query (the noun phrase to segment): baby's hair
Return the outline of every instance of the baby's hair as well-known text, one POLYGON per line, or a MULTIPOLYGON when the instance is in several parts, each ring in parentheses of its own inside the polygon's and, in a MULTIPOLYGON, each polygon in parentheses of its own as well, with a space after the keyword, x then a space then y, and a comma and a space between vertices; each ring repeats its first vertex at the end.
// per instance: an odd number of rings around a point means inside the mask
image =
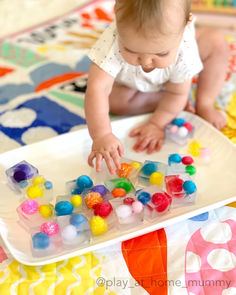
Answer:
MULTIPOLYGON (((164 17, 164 9, 166 8, 166 4, 171 2, 179 5, 183 10, 184 19, 183 22, 183 28, 189 20, 190 16, 191 0, 116 0, 116 17, 117 23, 122 24, 128 24, 133 23, 136 27, 137 31, 141 31, 146 32, 151 28, 156 27, 163 31, 162 26, 164 17)), ((176 13, 180 13, 177 10, 176 13)))

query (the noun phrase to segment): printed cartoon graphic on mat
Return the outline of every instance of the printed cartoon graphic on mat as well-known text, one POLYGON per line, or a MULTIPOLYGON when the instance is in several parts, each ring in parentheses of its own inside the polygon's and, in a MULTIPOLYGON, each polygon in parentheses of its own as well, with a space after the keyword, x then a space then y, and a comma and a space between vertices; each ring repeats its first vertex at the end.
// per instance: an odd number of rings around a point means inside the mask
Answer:
POLYGON ((29 100, 23 103, 17 107, 13 109, 0 113, 0 127, 2 132, 22 145, 27 144, 61 134, 69 131, 72 127, 77 125, 86 124, 85 119, 69 111, 55 102, 51 100, 46 97, 42 96, 42 97, 29 100))
POLYGON ((74 81, 79 77, 83 76, 83 71, 87 72, 90 64, 89 60, 86 57, 78 61, 75 65, 75 67, 71 67, 67 65, 50 62, 38 67, 31 71, 26 78, 24 79, 28 81, 30 79, 32 83, 27 82, 17 83, 11 83, 0 86, 0 104, 4 104, 17 97, 20 95, 27 94, 44 90, 50 88, 55 85, 60 84, 67 81, 74 81))
POLYGON ((190 239, 187 245, 185 255, 185 276, 186 286, 189 294, 219 295, 226 294, 236 294, 236 284, 235 280, 236 274, 236 222, 230 219, 223 222, 214 222, 206 224, 200 229, 195 232, 190 239))
POLYGON ((16 64, 25 68, 29 67, 36 64, 44 61, 45 59, 43 56, 39 55, 28 49, 27 49, 6 41, 3 41, 0 46, 0 57, 5 60, 9 61, 11 63, 16 64))
POLYGON ((32 30, 28 32, 24 33, 17 37, 15 39, 16 44, 20 44, 29 48, 33 51, 49 57, 55 52, 63 55, 66 50, 79 49, 90 49, 108 24, 114 19, 114 1, 100 1, 99 3, 95 3, 73 12, 69 15, 65 16, 60 19, 32 30))

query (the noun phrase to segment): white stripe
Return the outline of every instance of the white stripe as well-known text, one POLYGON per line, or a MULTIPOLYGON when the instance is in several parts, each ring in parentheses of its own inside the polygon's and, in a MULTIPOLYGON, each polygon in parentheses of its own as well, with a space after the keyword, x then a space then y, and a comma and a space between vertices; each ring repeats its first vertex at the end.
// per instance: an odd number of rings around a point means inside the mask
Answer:
POLYGON ((52 283, 50 287, 48 289, 47 295, 55 295, 55 290, 56 286, 60 284, 64 279, 64 276, 58 271, 68 263, 68 259, 65 259, 67 260, 63 260, 65 261, 57 267, 56 268, 56 276, 60 277, 59 278, 56 283, 52 283))
POLYGON ((4 270, 1 271, 4 272, 4 276, 0 279, 0 285, 2 283, 8 278, 9 274, 9 270, 7 268, 4 270))
POLYGON ((45 279, 45 273, 41 271, 41 267, 43 266, 40 266, 36 267, 36 269, 40 275, 40 279, 37 281, 31 284, 30 283, 29 291, 29 295, 35 295, 34 290, 33 292, 33 288, 37 285, 38 285, 44 281, 45 279))
POLYGON ((27 273, 24 271, 23 266, 24 265, 20 264, 19 263, 18 270, 22 276, 22 278, 17 281, 13 284, 12 285, 10 289, 10 293, 11 295, 15 295, 19 294, 17 289, 18 285, 26 279, 27 273))
POLYGON ((82 255, 78 257, 82 258, 80 259, 82 260, 80 264, 75 265, 72 270, 72 274, 74 275, 77 280, 78 281, 73 284, 72 284, 67 288, 66 295, 70 295, 71 294, 71 290, 76 286, 79 286, 80 285, 82 280, 81 279, 80 275, 76 272, 76 268, 77 269, 86 264, 87 262, 86 258, 82 255))
POLYGON ((98 265, 91 270, 90 273, 91 277, 95 280, 95 285, 91 287, 86 291, 85 295, 89 295, 91 292, 95 292, 93 291, 98 287, 96 283, 97 278, 98 278, 94 273, 100 266, 101 268, 101 264, 103 261, 103 255, 93 252, 94 255, 99 261, 98 265))

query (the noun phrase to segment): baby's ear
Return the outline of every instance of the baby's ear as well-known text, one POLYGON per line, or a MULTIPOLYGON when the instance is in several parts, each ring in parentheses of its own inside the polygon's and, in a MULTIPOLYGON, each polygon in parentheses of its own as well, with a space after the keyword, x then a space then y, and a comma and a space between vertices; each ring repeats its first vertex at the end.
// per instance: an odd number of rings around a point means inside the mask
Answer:
POLYGON ((188 20, 187 25, 188 25, 193 21, 194 17, 192 13, 190 11, 188 20))

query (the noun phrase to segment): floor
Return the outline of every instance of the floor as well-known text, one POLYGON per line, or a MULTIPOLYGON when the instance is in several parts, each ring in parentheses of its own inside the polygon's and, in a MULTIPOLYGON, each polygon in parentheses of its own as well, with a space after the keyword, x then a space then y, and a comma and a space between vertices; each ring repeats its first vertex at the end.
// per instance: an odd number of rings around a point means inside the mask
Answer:
POLYGON ((10 0, 0 0, 0 38, 23 30, 29 27, 31 27, 61 15, 65 14, 70 11, 84 3, 89 2, 88 0, 10 0))
MULTIPOLYGON (((20 31, 44 22, 51 19, 66 13, 72 10, 78 6, 84 3, 89 2, 89 0, 21 0, 11 0, 9 6, 9 0, 0 0, 0 28, 2 28, 0 32, 0 38, 20 31)), ((216 27, 218 26, 226 30, 227 33, 234 34, 236 37, 236 23, 235 21, 236 15, 230 16, 211 15, 202 13, 197 15, 197 21, 203 25, 207 25, 211 27, 216 27)))

